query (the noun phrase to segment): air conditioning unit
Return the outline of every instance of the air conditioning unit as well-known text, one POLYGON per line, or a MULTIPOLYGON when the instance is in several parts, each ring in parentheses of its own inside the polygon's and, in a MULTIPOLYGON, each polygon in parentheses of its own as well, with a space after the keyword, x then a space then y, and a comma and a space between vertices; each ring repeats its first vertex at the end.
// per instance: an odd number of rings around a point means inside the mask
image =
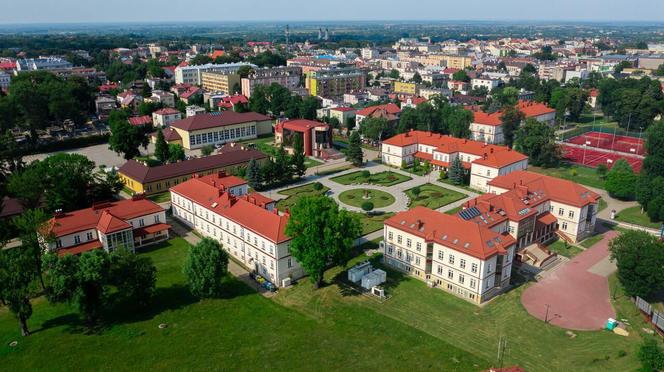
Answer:
POLYGON ((292 279, 289 277, 282 280, 282 287, 289 287, 292 283, 292 279))

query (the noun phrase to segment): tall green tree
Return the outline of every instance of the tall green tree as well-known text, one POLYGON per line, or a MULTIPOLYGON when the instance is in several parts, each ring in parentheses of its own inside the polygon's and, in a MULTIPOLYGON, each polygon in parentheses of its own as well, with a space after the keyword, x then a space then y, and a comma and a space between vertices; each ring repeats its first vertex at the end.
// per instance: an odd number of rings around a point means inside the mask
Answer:
POLYGON ((155 149, 154 153, 156 157, 160 162, 165 163, 169 158, 169 149, 168 144, 165 139, 162 129, 158 129, 155 145, 155 149))
POLYGON ((148 306, 154 297, 156 286, 156 268, 150 258, 137 255, 125 248, 122 247, 112 252, 110 256, 110 283, 115 286, 121 299, 139 308, 144 308, 148 306))
POLYGON ((353 131, 351 135, 350 135, 348 148, 346 150, 346 160, 350 162, 355 166, 361 166, 363 163, 363 151, 361 145, 361 141, 359 133, 357 131, 353 131))
POLYGON ((0 302, 6 305, 9 310, 18 320, 22 336, 26 336, 30 335, 29 328, 27 322, 31 316, 33 311, 30 298, 32 294, 30 288, 31 284, 34 279, 34 268, 32 258, 27 252, 21 249, 3 249, 0 246, 0 302))
POLYGON ((185 154, 184 148, 179 144, 169 144, 168 147, 168 154, 169 152, 168 160, 170 163, 174 163, 183 160, 185 160, 186 155, 185 154))
POLYGON ((632 296, 640 296, 648 301, 658 291, 664 288, 664 256, 662 252, 664 248, 664 244, 655 237, 647 232, 642 231, 630 230, 613 239, 608 246, 611 253, 611 259, 615 261, 618 269, 618 278, 628 294, 632 296))
POLYGON ((308 196, 303 198, 290 210, 290 217, 286 227, 286 234, 292 238, 290 248, 291 253, 304 269, 314 284, 315 288, 319 288, 323 281, 323 273, 328 264, 345 265, 350 257, 350 253, 354 242, 361 232, 361 226, 358 219, 345 210, 340 210, 337 204, 331 199, 324 196, 308 196))
POLYGON ((18 231, 21 244, 20 249, 26 256, 31 258, 32 262, 32 270, 34 277, 38 278, 43 291, 47 289, 43 278, 42 262, 43 248, 43 244, 51 243, 54 239, 51 233, 47 229, 46 224, 50 217, 42 209, 28 209, 14 219, 14 224, 18 231))
POLYGON ((625 159, 618 159, 611 168, 606 177, 605 188, 611 196, 621 199, 632 199, 635 195, 635 190, 637 182, 637 177, 634 173, 632 168, 625 159))
POLYGON ((505 145, 512 147, 514 140, 515 133, 518 129, 521 123, 525 117, 523 113, 515 106, 507 106, 503 108, 503 112, 500 118, 502 123, 502 127, 505 145))
POLYGON ((315 120, 317 116, 317 111, 320 107, 320 103, 316 97, 310 96, 303 99, 299 109, 299 113, 301 118, 309 120, 315 120))
POLYGON ((458 155, 452 161, 448 173, 448 177, 451 182, 456 185, 461 185, 464 183, 465 171, 462 161, 458 155))
POLYGON ((360 133, 366 137, 374 141, 380 141, 390 137, 395 133, 393 129, 385 118, 375 118, 371 117, 369 118, 365 118, 360 124, 360 133))
POLYGON ((514 145, 516 150, 529 156, 529 163, 536 166, 549 167, 554 167, 558 165, 561 158, 561 155, 555 142, 555 135, 554 130, 545 123, 541 123, 535 119, 529 117, 524 125, 519 128, 516 134, 514 145))
POLYGON ((293 142, 293 148, 294 152, 291 158, 291 164, 293 168, 293 171, 297 177, 301 177, 305 174, 306 170, 305 161, 306 158, 304 152, 304 144, 302 136, 296 135, 293 142))
POLYGON ((191 247, 185 260, 183 271, 185 275, 190 292, 195 296, 199 298, 209 298, 214 297, 220 294, 222 287, 222 279, 227 272, 228 260, 228 254, 217 241, 210 238, 204 238, 197 244, 191 247))
POLYGON ((148 140, 146 131, 139 127, 131 125, 128 121, 127 114, 123 111, 111 111, 109 118, 109 124, 111 132, 109 139, 109 148, 118 154, 122 154, 127 161, 140 155, 139 146, 147 148, 148 140))
POLYGON ((248 185, 255 190, 260 188, 262 183, 261 176, 261 171, 257 161, 253 157, 248 164, 246 174, 248 185))

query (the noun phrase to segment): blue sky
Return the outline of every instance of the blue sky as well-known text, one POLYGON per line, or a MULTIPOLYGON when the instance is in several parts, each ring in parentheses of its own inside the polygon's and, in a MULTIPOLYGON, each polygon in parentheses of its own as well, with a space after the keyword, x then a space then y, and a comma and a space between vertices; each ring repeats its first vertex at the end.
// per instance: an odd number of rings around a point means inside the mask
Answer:
POLYGON ((0 23, 118 22, 207 21, 238 21, 255 20, 259 21, 346 20, 531 20, 660 21, 664 22, 664 0, 642 0, 634 2, 622 0, 476 0, 472 1, 446 0, 334 0, 330 1, 304 0, 254 0, 232 1, 206 0, 3 0, 4 4, 0 6, 0 23))

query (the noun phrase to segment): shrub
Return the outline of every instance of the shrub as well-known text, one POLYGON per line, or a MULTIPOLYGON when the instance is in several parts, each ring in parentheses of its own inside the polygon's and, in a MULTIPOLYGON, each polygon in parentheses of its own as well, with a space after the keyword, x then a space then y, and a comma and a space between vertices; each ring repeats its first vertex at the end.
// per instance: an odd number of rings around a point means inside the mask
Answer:
POLYGON ((368 212, 374 209, 374 205, 372 202, 368 201, 367 201, 363 203, 362 203, 361 207, 364 211, 368 212))
POLYGON ((415 186, 411 191, 415 198, 418 198, 421 193, 421 188, 419 186, 415 186))
POLYGON ((316 191, 319 191, 323 189, 323 185, 319 182, 315 182, 313 185, 313 189, 316 191))
POLYGON ((574 177, 576 177, 578 173, 576 169, 572 169, 571 171, 571 175, 574 177))
POLYGON ((448 178, 447 172, 442 170, 440 172, 439 178, 440 180, 444 180, 448 178))
POLYGON ((364 178, 369 178, 370 176, 370 172, 367 170, 365 170, 361 172, 361 176, 364 178))

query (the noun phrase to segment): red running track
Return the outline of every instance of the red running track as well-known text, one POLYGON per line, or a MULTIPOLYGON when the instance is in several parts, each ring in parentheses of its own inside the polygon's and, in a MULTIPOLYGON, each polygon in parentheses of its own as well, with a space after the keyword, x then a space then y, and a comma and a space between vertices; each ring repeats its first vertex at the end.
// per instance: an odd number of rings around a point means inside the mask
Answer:
POLYGON ((551 324, 567 329, 580 330, 596 330, 604 328, 608 318, 615 318, 616 314, 610 302, 610 295, 607 277, 589 272, 589 269, 609 256, 608 243, 618 233, 611 231, 605 234, 604 239, 572 259, 537 283, 527 288, 521 298, 522 303, 529 313, 539 319, 545 320, 546 315, 551 324), (549 305, 547 316, 547 304, 549 305))
POLYGON ((627 136, 615 135, 608 133, 598 132, 592 131, 568 139, 567 142, 579 145, 584 145, 592 147, 638 155, 644 155, 645 151, 645 144, 643 139, 627 136))
POLYGON ((632 156, 615 152, 611 153, 603 151, 594 150, 588 147, 584 149, 585 148, 581 148, 563 145, 562 146, 564 158, 571 162, 595 168, 600 164, 604 164, 610 169, 618 159, 625 159, 632 167, 635 173, 639 173, 642 167, 643 159, 635 156, 632 156))

